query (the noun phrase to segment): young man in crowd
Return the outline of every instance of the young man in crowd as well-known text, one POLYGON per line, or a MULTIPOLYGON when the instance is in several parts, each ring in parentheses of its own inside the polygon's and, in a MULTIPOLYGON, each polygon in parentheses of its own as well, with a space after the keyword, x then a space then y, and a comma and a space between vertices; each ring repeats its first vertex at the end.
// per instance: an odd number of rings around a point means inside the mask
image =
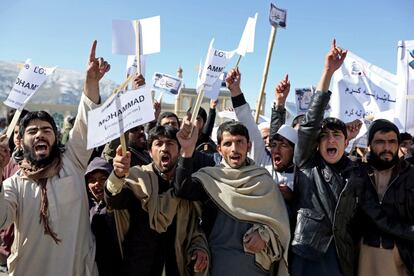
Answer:
MULTIPOLYGON (((15 239, 11 255, 8 260, 10 275, 98 275, 94 259, 95 253, 95 243, 90 229, 88 211, 88 200, 85 186, 84 173, 92 150, 86 150, 87 122, 87 112, 93 109, 100 102, 99 83, 101 79, 110 68, 109 64, 101 58, 95 58, 96 47, 97 41, 93 42, 87 67, 85 84, 73 130, 70 138, 63 153, 59 150, 57 138, 57 128, 53 119, 46 111, 30 112, 21 120, 19 132, 23 142, 24 158, 20 165, 20 171, 2 182, 0 196, 0 227, 4 228, 13 223, 15 224, 15 239)), ((0 143, 0 167, 2 171, 9 160, 8 145, 0 143)))
POLYGON ((336 46, 335 39, 325 59, 325 64, 321 79, 304 120, 299 126, 298 135, 298 142, 295 147, 294 160, 296 168, 294 192, 295 197, 293 205, 294 211, 297 215, 297 220, 292 242, 291 275, 352 275, 356 269, 354 265, 356 257, 353 239, 349 224, 356 209, 357 201, 354 190, 349 184, 352 171, 358 167, 345 156, 345 149, 349 140, 356 136, 359 131, 360 125, 351 125, 347 127, 341 120, 334 118, 323 119, 324 112, 330 98, 329 86, 332 75, 342 64, 346 56, 347 52, 336 46))
POLYGON ((400 134, 400 141, 399 154, 401 157, 401 158, 405 159, 410 163, 414 165, 413 143, 412 139, 413 139, 412 135, 406 132, 400 134))
POLYGON ((228 74, 226 80, 227 86, 231 92, 232 102, 238 121, 242 122, 248 129, 252 144, 252 150, 249 156, 255 161, 257 165, 265 167, 269 172, 280 189, 285 199, 289 201, 292 197, 293 183, 293 158, 294 146, 297 140, 297 131, 289 126, 285 125, 281 128, 285 121, 285 112, 284 105, 290 89, 290 83, 286 76, 278 85, 275 90, 276 99, 275 104, 276 108, 272 109, 272 115, 270 135, 270 154, 266 149, 265 143, 251 113, 249 104, 246 101, 240 88, 241 74, 238 68, 234 68, 228 74))
POLYGON ((276 264, 277 275, 287 275, 287 252, 290 239, 289 226, 287 211, 280 192, 275 186, 273 181, 266 169, 255 165, 254 161, 246 157, 251 146, 247 128, 238 122, 227 122, 220 125, 217 133, 218 151, 222 157, 222 161, 219 166, 204 168, 192 175, 193 155, 198 135, 198 128, 192 126, 188 116, 177 136, 182 147, 176 174, 175 191, 177 195, 186 199, 203 201, 203 211, 202 226, 208 238, 211 255, 211 266, 210 275, 269 275, 271 267, 276 264))
POLYGON ((113 169, 110 163, 100 157, 95 157, 88 165, 85 174, 85 180, 88 192, 90 209, 89 209, 91 228, 96 240, 96 254, 95 258, 100 276, 112 276, 119 275, 121 264, 121 254, 117 239, 115 223, 113 213, 108 210, 104 198, 104 186, 106 181, 113 169))
POLYGON ((199 272, 208 271, 208 252, 207 243, 204 235, 199 229, 197 219, 199 215, 193 203, 176 197, 173 193, 173 185, 180 148, 176 135, 177 130, 171 126, 157 126, 149 131, 148 144, 149 152, 153 161, 149 165, 130 167, 130 152, 123 154, 120 145, 117 149, 117 153, 113 161, 114 169, 107 182, 105 192, 105 198, 109 208, 115 209, 115 216, 122 219, 117 219, 117 225, 118 237, 122 243, 123 259, 120 275, 162 275, 164 267, 167 276, 176 275, 191 275, 192 271, 199 272))

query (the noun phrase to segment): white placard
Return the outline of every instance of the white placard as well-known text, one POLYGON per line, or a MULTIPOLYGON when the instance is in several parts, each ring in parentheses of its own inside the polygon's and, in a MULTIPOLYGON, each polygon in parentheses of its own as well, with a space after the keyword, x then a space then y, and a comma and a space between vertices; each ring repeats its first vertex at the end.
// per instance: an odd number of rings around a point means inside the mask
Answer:
POLYGON ((295 89, 295 93, 296 107, 297 115, 303 114, 307 112, 314 92, 314 88, 313 87, 309 87, 307 88, 297 88, 295 89))
POLYGON ((254 17, 249 17, 246 23, 245 28, 238 46, 237 50, 237 54, 242 55, 240 56, 245 56, 246 53, 250 53, 254 51, 254 46, 255 32, 256 24, 258 13, 256 13, 254 17))
POLYGON ((153 83, 153 88, 160 91, 161 92, 165 92, 169 94, 176 95, 177 95, 180 89, 182 84, 182 80, 179 78, 173 77, 169 75, 161 73, 156 72, 155 74, 154 72, 153 83))
MULTIPOLYGON (((134 27, 134 20, 113 20, 112 25, 112 51, 114 54, 129 55, 136 55, 136 33, 134 27)), ((141 54, 144 55, 160 52, 160 16, 152 17, 138 20, 140 24, 141 44, 141 54)))
POLYGON ((397 94, 396 112, 396 116, 402 124, 402 130, 409 133, 414 134, 414 39, 409 41, 399 41, 398 45, 397 68, 398 85, 397 94))
POLYGON ((347 56, 341 68, 334 73, 331 85, 332 96, 329 103, 331 108, 329 116, 338 118, 345 122, 350 122, 356 119, 363 118, 367 116, 374 116, 378 113, 386 110, 395 109, 396 97, 396 76, 378 67, 371 64, 352 53, 348 51, 347 56))
POLYGON ((30 99, 39 88, 44 82, 50 74, 51 74, 55 71, 56 67, 51 68, 35 65, 31 63, 30 59, 28 59, 23 66, 20 72, 8 97, 4 102, 4 104, 12 108, 19 109, 19 110, 23 109, 30 99))
POLYGON ((223 72, 228 62, 234 55, 236 51, 224 51, 216 49, 212 47, 214 40, 214 38, 210 43, 209 49, 207 55, 200 77, 199 83, 197 87, 197 91, 204 89, 206 97, 213 98, 214 100, 214 95, 209 94, 209 91, 212 91, 216 82, 219 77, 223 72))
POLYGON ((270 11, 269 16, 269 23, 275 27, 279 27, 286 28, 286 22, 287 14, 287 10, 278 8, 273 4, 271 3, 270 11))
POLYGON ((151 92, 148 86, 143 86, 136 90, 122 91, 112 96, 100 107, 88 112, 88 123, 87 146, 88 149, 94 148, 116 139, 123 133, 132 128, 154 120, 153 102, 151 92))

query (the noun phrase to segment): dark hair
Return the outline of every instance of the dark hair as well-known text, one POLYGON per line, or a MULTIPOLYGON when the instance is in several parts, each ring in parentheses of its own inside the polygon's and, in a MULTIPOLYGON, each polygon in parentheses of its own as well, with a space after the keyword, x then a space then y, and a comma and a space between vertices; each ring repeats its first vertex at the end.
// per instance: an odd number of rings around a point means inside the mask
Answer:
POLYGON ((294 118, 291 124, 291 125, 293 128, 297 125, 303 123, 305 119, 305 114, 301 114, 299 115, 298 115, 295 117, 294 118))
MULTIPOLYGON (((201 107, 200 108, 197 116, 200 116, 202 118, 204 123, 207 121, 207 114, 205 109, 201 107)), ((192 107, 190 107, 187 111, 187 113, 191 112, 192 107)))
POLYGON ((370 126, 368 130, 368 145, 371 145, 371 143, 375 135, 375 133, 379 131, 383 133, 390 132, 395 132, 397 136, 398 142, 399 145, 400 143, 400 133, 398 128, 395 124, 388 120, 384 119, 378 119, 374 121, 373 121, 370 126))
POLYGON ((323 119, 321 126, 321 131, 325 129, 333 130, 337 130, 341 131, 344 135, 345 139, 347 139, 347 128, 345 123, 339 119, 332 117, 326 117, 328 118, 323 119))
POLYGON ((176 136, 178 129, 168 125, 164 126, 158 125, 150 130, 148 136, 148 142, 147 140, 148 145, 148 149, 150 150, 154 141, 161 138, 165 138, 172 139, 177 141, 179 148, 180 146, 179 142, 176 136))
POLYGON ((177 115, 175 113, 171 112, 164 112, 161 114, 160 115, 157 120, 157 125, 160 125, 161 121, 165 118, 172 117, 176 118, 178 125, 179 123, 179 119, 177 115))
POLYGON ((412 136, 412 135, 406 132, 402 133, 400 133, 400 141, 409 140, 411 141, 413 137, 412 136))
POLYGON ((20 120, 19 129, 19 133, 22 138, 23 138, 24 134, 26 128, 32 120, 36 120, 36 119, 48 122, 51 125, 57 141, 58 139, 58 132, 56 124, 53 118, 48 112, 44 111, 32 111, 34 112, 29 112, 20 120))
POLYGON ((248 143, 250 140, 248 130, 242 123, 234 121, 228 121, 223 123, 219 126, 219 127, 217 131, 217 140, 218 144, 220 144, 222 140, 223 134, 224 132, 228 132, 232 135, 240 135, 246 137, 248 143))

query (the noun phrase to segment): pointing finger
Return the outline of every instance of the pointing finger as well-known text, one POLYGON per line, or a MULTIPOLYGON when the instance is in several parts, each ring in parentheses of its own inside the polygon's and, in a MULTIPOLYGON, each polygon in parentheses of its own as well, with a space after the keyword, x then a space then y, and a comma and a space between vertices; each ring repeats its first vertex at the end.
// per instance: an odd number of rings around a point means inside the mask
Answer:
POLYGON ((96 52, 97 40, 94 40, 91 48, 89 59, 90 62, 93 62, 95 60, 96 52))

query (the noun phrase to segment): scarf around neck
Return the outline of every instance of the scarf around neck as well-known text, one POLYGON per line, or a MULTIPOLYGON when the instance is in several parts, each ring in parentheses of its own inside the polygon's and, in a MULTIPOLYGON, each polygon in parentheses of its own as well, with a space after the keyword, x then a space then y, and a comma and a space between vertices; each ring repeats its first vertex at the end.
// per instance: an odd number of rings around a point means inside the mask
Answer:
POLYGON ((62 166, 62 159, 60 155, 59 157, 54 159, 51 163, 43 167, 37 167, 31 164, 28 160, 24 159, 21 162, 20 167, 24 175, 30 179, 34 181, 40 186, 41 192, 41 201, 40 208, 39 223, 43 224, 44 228, 44 234, 50 235, 57 245, 62 240, 57 237, 57 235, 51 228, 49 224, 48 213, 47 181, 49 177, 50 178, 58 174, 62 166))

